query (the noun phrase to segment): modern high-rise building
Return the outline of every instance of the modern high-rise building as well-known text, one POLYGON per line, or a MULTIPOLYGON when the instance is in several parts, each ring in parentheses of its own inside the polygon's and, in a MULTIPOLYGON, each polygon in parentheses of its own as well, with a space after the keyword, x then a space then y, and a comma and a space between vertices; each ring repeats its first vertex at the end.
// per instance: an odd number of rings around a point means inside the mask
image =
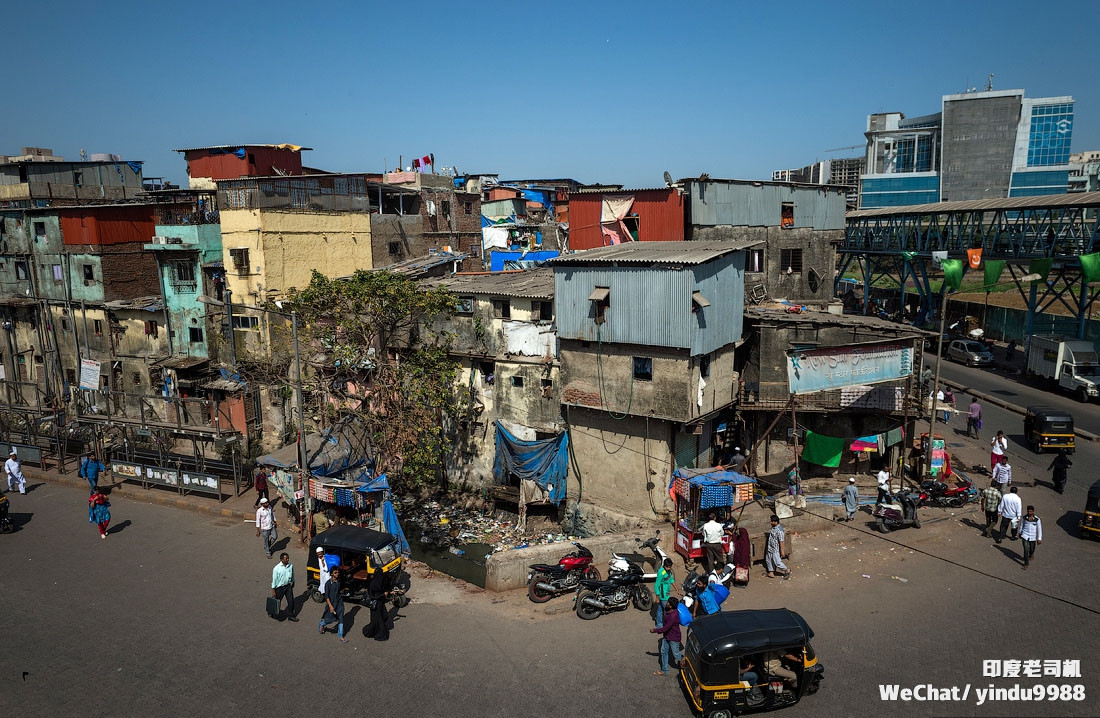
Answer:
POLYGON ((899 112, 870 114, 867 123, 866 171, 861 175, 860 208, 871 208, 948 201, 1059 194, 1067 192, 1070 167, 1070 150, 1075 100, 1069 96, 1026 99, 1023 90, 990 90, 942 96, 940 113, 910 118, 899 112))
POLYGON ((814 184, 841 185, 851 188, 845 195, 849 205, 855 206, 860 179, 865 163, 865 157, 855 157, 820 161, 802 168, 778 170, 772 171, 772 181, 814 184))

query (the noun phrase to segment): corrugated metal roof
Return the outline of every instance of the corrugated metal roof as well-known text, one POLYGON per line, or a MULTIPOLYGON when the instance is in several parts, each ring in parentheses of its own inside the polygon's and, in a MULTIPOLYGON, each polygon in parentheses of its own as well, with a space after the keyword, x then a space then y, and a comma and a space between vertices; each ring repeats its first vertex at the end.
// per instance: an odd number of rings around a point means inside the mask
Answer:
POLYGON ((475 294, 542 299, 551 299, 554 295, 554 278, 552 270, 541 268, 529 270, 476 273, 458 273, 447 277, 424 280, 423 284, 427 286, 441 286, 456 294, 475 294))
POLYGON ((826 324, 836 326, 856 326, 900 332, 915 335, 927 335, 934 336, 936 332, 928 331, 909 325, 905 325, 871 316, 844 314, 838 315, 823 311, 804 311, 797 313, 789 312, 782 308, 746 307, 744 316, 754 319, 761 319, 773 322, 796 324, 826 324))
POLYGON ((114 310, 135 310, 158 311, 163 309, 164 305, 160 298, 156 296, 148 296, 132 299, 110 301, 103 304, 106 308, 114 310))
POLYGON ((627 263, 632 264, 666 264, 689 265, 702 264, 727 254, 738 251, 763 243, 764 240, 709 240, 705 241, 664 242, 644 242, 628 243, 586 250, 547 260, 548 264, 559 266, 627 263))
POLYGON ((607 188, 592 188, 580 189, 570 192, 569 195, 578 194, 611 194, 671 190, 675 188, 669 186, 663 186, 659 187, 635 188, 619 188, 615 189, 607 188))
POLYGON ((953 201, 852 211, 846 214, 846 219, 907 214, 926 214, 981 210, 1001 210, 1075 206, 1100 206, 1100 192, 1087 192, 1055 195, 977 200, 953 201))
POLYGON ((673 184, 700 183, 714 183, 738 185, 764 186, 768 185, 773 186, 842 190, 851 188, 847 185, 807 183, 799 182, 788 182, 773 180, 759 180, 714 178, 708 177, 683 178, 678 180, 673 184))
POLYGON ((403 275, 413 275, 441 265, 466 259, 469 255, 465 253, 439 252, 408 259, 380 268, 381 269, 403 275))
MULTIPOLYGON (((289 148, 289 144, 267 144, 247 143, 245 144, 228 144, 198 147, 176 149, 172 151, 181 152, 198 151, 218 149, 243 148, 247 148, 251 147, 258 148, 289 148)), ((313 148, 302 146, 295 151, 312 151, 313 148)))

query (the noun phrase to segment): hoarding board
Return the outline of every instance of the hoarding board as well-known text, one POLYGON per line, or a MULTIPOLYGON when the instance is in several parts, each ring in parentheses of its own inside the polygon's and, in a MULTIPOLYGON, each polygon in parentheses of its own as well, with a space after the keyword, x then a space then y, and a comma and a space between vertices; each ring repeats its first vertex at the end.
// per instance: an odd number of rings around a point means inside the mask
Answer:
POLYGON ((100 387, 100 362, 88 359, 82 359, 81 362, 79 386, 81 389, 92 390, 98 390, 100 387))
POLYGON ((867 345, 790 350, 787 355, 787 366, 789 390, 791 394, 805 394, 823 391, 899 380, 910 376, 913 371, 913 351, 911 346, 898 344, 867 345))

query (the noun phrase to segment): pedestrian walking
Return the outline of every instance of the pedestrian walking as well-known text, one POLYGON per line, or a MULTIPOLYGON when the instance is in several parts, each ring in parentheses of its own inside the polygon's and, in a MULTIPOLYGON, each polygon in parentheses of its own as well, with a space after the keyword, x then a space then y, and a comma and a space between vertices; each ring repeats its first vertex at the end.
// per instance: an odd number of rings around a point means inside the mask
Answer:
POLYGON ((277 522, 271 509, 267 497, 260 499, 260 505, 256 512, 256 518, 257 536, 261 537, 265 553, 268 559, 272 558, 272 552, 273 544, 278 540, 277 529, 277 522))
POLYGON ((9 457, 5 463, 5 470, 7 478, 8 490, 13 491, 17 486, 20 494, 26 494, 26 480, 22 472, 20 463, 14 450, 10 452, 9 457))
POLYGON ((370 610, 370 623, 362 629, 364 637, 373 639, 380 642, 389 640, 389 635, 387 601, 391 596, 386 590, 388 578, 380 571, 375 571, 368 583, 368 603, 370 610))
POLYGON ((856 486, 856 477, 850 477, 848 485, 842 490, 842 500, 846 513, 846 521, 852 521, 858 508, 858 490, 856 486))
POLYGON ((653 674, 659 676, 669 676, 669 654, 671 653, 678 668, 682 660, 680 622, 678 607, 679 603, 678 598, 671 597, 667 600, 661 627, 652 628, 649 632, 660 634, 660 669, 653 674))
POLYGON ((88 500, 89 506, 89 522, 97 525, 101 539, 105 539, 107 536, 109 523, 111 519, 110 506, 110 502, 97 486, 92 492, 88 500))
POLYGON ((796 462, 796 465, 789 471, 787 479, 788 481, 788 495, 802 495, 801 478, 799 469, 796 462))
POLYGON ((790 576, 790 571, 781 560, 786 557, 784 548, 785 532, 777 515, 773 514, 770 519, 771 528, 768 534, 765 561, 767 572, 767 577, 774 578, 777 571, 786 579, 790 576))
POLYGON ((993 531, 997 520, 999 507, 1003 496, 996 481, 991 479, 990 485, 981 492, 981 500, 982 508, 985 514, 986 522, 982 532, 982 537, 988 537, 991 531, 993 531))
MULTIPOLYGON (((287 619, 292 622, 300 621, 295 615, 295 602, 293 592, 294 585, 293 566, 288 553, 284 552, 279 557, 280 561, 274 566, 272 574, 272 597, 276 599, 281 606, 284 597, 287 603, 286 614, 287 619)), ((278 615, 282 615, 281 609, 278 615)))
POLYGON ((1035 513, 1034 505, 1027 505, 1026 514, 1021 521, 1019 533, 1023 551, 1023 569, 1027 570, 1034 555, 1038 545, 1042 543, 1042 526, 1040 518, 1035 513))
POLYGON ((750 578, 751 558, 752 550, 747 528, 735 526, 732 533, 733 538, 730 545, 732 557, 731 561, 734 565, 734 581, 740 584, 743 588, 747 587, 750 578))
POLYGON ((331 576, 326 585, 325 596, 325 610, 318 626, 319 634, 324 634, 331 624, 336 623, 339 640, 343 643, 348 642, 344 635, 344 606, 340 580, 340 570, 337 566, 331 569, 331 576))
POLYGON ((674 584, 673 565, 671 558, 665 558, 661 566, 657 572, 654 585, 654 594, 658 600, 656 612, 656 625, 661 626, 663 622, 663 615, 665 603, 671 596, 671 591, 674 584))
POLYGON ((1010 539, 1014 540, 1018 539, 1019 522, 1022 512, 1022 503, 1018 495, 1017 487, 1011 487, 1010 491, 1003 496, 998 508, 998 513, 1001 518, 1000 536, 994 540, 999 545, 1007 535, 1010 527, 1013 533, 1010 539))
POLYGON ((995 436, 991 441, 990 467, 992 472, 1000 460, 1000 457, 1005 455, 1007 450, 1007 440, 1002 431, 998 431, 995 436))
POLYGON ((746 457, 742 452, 741 447, 735 447, 734 453, 731 459, 730 465, 733 471, 740 473, 746 461, 746 457))
POLYGON ((708 571, 715 571, 721 568, 725 551, 722 543, 723 527, 716 519, 716 513, 712 511, 709 515, 709 519, 702 527, 702 533, 703 547, 708 565, 708 571))
POLYGON ((81 463, 80 469, 78 475, 88 481, 90 485, 90 488, 93 492, 97 487, 99 474, 107 469, 98 459, 95 452, 91 452, 81 463))
POLYGON ((876 503, 878 504, 890 502, 890 473, 884 466, 876 475, 878 493, 876 503))
POLYGON ((1002 494, 1006 493, 1012 480, 1012 469, 1007 455, 1001 455, 999 463, 995 465, 992 474, 992 478, 997 484, 1002 494))
POLYGON ((953 413, 956 407, 956 398, 949 386, 943 391, 943 401, 946 406, 950 407, 950 409, 946 408, 943 409, 943 421, 945 424, 949 424, 953 413))
POLYGON ((269 501, 269 486, 265 470, 260 469, 255 478, 254 482, 254 486, 257 496, 253 507, 258 507, 262 501, 269 501))
POLYGON ((930 393, 930 398, 934 399, 932 410, 932 414, 935 418, 937 410, 943 411, 943 420, 945 424, 947 421, 948 415, 947 411, 943 408, 945 404, 945 395, 942 388, 937 390, 933 393, 930 393))
POLYGON ((1048 469, 1053 471, 1052 478, 1054 489, 1060 494, 1064 493, 1064 489, 1067 482, 1067 472, 1072 463, 1064 449, 1060 449, 1058 454, 1054 458, 1048 469))
POLYGON ((968 408, 967 425, 967 436, 970 437, 973 431, 973 438, 980 439, 980 432, 982 421, 982 409, 981 405, 976 397, 971 397, 971 401, 968 408))

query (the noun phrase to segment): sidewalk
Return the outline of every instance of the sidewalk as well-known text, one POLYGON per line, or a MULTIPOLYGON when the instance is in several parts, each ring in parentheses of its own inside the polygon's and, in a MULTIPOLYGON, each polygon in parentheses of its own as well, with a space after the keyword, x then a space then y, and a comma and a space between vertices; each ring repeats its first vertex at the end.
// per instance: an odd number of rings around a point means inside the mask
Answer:
MULTIPOLYGON (((215 497, 193 494, 182 496, 171 489, 159 488, 142 488, 139 484, 118 482, 110 471, 100 475, 99 486, 110 489, 112 496, 121 496, 133 500, 185 509, 218 516, 242 519, 255 519, 255 492, 250 489, 239 496, 231 496, 221 503, 215 497)), ((87 480, 77 476, 76 469, 62 474, 55 468, 42 469, 24 465, 23 470, 28 482, 42 481, 80 488, 87 490, 89 486, 87 480)))

